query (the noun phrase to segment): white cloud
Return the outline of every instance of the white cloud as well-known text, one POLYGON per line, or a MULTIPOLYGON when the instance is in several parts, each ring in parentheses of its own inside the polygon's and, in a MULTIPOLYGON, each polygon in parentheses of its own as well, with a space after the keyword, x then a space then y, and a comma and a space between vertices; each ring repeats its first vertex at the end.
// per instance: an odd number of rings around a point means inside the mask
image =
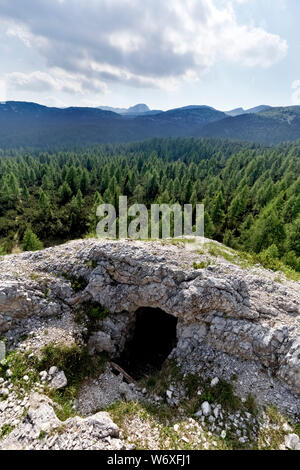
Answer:
POLYGON ((292 103, 295 105, 300 105, 300 80, 295 80, 292 84, 292 90, 294 90, 292 94, 292 103))
POLYGON ((283 58, 287 51, 287 42, 278 35, 269 33, 264 29, 252 25, 240 24, 235 14, 235 3, 244 3, 248 0, 237 0, 220 4, 217 0, 173 0, 169 2, 158 0, 91 0, 87 2, 83 0, 18 0, 0 0, 1 15, 11 22, 7 34, 18 38, 29 47, 38 51, 44 60, 47 68, 47 73, 36 71, 26 75, 19 72, 7 76, 9 87, 28 88, 35 86, 40 88, 65 91, 69 93, 83 93, 89 88, 105 91, 105 84, 117 82, 138 87, 153 87, 173 89, 183 80, 197 80, 218 62, 223 61, 240 64, 246 67, 269 67, 283 58))
POLYGON ((6 101, 6 81, 4 80, 0 80, 0 102, 2 102, 6 101))
POLYGON ((58 68, 50 69, 50 73, 38 71, 33 72, 28 74, 19 72, 15 72, 5 75, 7 90, 26 90, 38 92, 63 92, 82 95, 87 91, 93 91, 97 93, 105 93, 107 89, 106 84, 96 79, 87 80, 87 78, 78 74, 77 75, 68 73, 58 68))

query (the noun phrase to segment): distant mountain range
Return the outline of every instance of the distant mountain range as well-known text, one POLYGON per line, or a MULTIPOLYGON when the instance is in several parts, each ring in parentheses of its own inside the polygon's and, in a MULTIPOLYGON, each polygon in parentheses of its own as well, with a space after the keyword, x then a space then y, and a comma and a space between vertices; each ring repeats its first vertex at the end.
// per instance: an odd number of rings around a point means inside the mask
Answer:
POLYGON ((245 114, 254 114, 271 109, 271 106, 265 105, 262 105, 252 108, 246 110, 241 107, 242 108, 237 108, 233 110, 229 111, 226 112, 226 114, 232 117, 233 117, 245 114))
POLYGON ((148 114, 157 114, 163 112, 160 110, 150 110, 150 108, 145 104, 138 104, 129 108, 117 108, 105 106, 99 106, 98 108, 103 110, 115 112, 116 113, 125 116, 131 116, 129 117, 148 114))
POLYGON ((241 108, 224 113, 208 106, 188 106, 167 111, 151 111, 147 105, 139 104, 128 109, 116 108, 92 108, 72 107, 63 109, 59 108, 51 108, 34 103, 8 101, 0 104, 0 148, 23 147, 34 147, 43 148, 79 146, 97 143, 111 143, 136 141, 156 137, 211 137, 250 141, 269 145, 300 139, 300 106, 274 108, 263 105, 247 110, 241 108))

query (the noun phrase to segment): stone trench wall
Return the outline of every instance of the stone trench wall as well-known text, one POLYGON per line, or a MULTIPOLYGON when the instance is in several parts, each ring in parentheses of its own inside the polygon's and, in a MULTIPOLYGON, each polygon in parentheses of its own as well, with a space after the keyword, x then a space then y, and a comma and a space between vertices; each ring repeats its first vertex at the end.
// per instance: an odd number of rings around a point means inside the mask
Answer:
POLYGON ((296 394, 300 394, 300 332, 299 319, 300 309, 299 286, 294 283, 282 286, 268 277, 258 276, 245 270, 227 266, 197 270, 191 268, 194 255, 174 247, 165 247, 161 245, 87 240, 75 242, 39 252, 7 257, 0 264, 0 332, 10 331, 28 317, 49 317, 72 311, 82 302, 93 301, 108 309, 111 314, 105 320, 100 331, 93 334, 88 345, 92 352, 104 346, 113 355, 122 350, 134 324, 134 313, 141 307, 158 308, 178 318, 178 333, 177 355, 187 354, 205 344, 215 349, 247 360, 256 361, 267 367, 296 394), (68 277, 84 278, 87 286, 79 293, 75 293, 62 273, 67 273, 68 277), (38 273, 43 282, 32 279, 32 270, 38 273), (47 296, 43 286, 47 280, 47 296))
MULTIPOLYGON (((104 259, 90 277, 86 291, 94 301, 99 302, 112 312, 118 313, 122 310, 133 313, 141 307, 158 308, 178 318, 177 337, 178 335, 177 356, 184 355, 204 344, 223 352, 248 360, 260 361, 288 385, 293 392, 300 393, 300 346, 299 331, 295 332, 294 324, 290 327, 282 322, 271 322, 260 318, 260 311, 263 307, 259 302, 252 304, 249 289, 245 280, 228 276, 222 279, 200 272, 188 272, 159 265, 150 266, 144 259, 144 266, 137 262, 133 265, 118 256, 110 265, 104 259)), ((117 348, 122 336, 121 332, 115 336, 117 348)), ((130 313, 122 318, 131 318, 130 313)), ((124 326, 120 329, 124 332, 124 326)))
MULTIPOLYGON (((284 326, 270 330, 267 325, 252 324, 245 320, 225 319, 220 311, 218 314, 209 314, 203 317, 196 322, 190 323, 180 317, 177 326, 177 342, 176 349, 172 355, 181 359, 198 350, 203 346, 208 346, 219 351, 244 359, 252 361, 260 361, 262 365, 266 367, 288 384, 290 389, 296 394, 300 393, 300 375, 298 362, 299 358, 299 341, 290 340, 288 327, 284 326)), ((89 341, 90 350, 100 352, 104 350, 116 357, 123 352, 125 344, 134 332, 135 313, 124 312, 119 314, 111 314, 104 321, 100 332, 93 333, 89 341)), ((163 306, 159 304, 157 308, 163 310, 163 306)), ((152 307, 152 305, 143 305, 143 307, 152 307)), ((155 338, 153 338, 154 347, 155 351, 155 338)))

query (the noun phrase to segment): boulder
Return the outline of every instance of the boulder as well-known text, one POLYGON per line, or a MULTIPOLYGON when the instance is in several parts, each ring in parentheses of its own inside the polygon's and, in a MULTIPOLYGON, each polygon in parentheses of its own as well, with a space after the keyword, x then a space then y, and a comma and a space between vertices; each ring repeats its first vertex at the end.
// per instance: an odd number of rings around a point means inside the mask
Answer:
POLYGON ((57 390, 58 390, 62 389, 66 387, 68 382, 66 377, 64 371, 58 371, 58 372, 54 374, 53 378, 51 380, 49 385, 52 389, 57 390))
POLYGON ((293 450, 300 450, 300 439, 298 435, 291 433, 293 434, 287 434, 289 435, 285 436, 285 445, 288 449, 293 450))

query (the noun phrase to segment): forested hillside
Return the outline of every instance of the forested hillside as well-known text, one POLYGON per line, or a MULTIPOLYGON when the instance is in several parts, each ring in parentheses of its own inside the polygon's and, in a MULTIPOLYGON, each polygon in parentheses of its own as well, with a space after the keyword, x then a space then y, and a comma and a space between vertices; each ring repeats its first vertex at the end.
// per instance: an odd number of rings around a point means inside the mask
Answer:
POLYGON ((300 138, 300 106, 292 106, 290 107, 272 108, 263 110, 262 112, 254 113, 248 113, 210 123, 202 131, 201 136, 243 140, 248 141, 266 144, 267 145, 278 144, 284 141, 295 141, 300 138))
POLYGON ((144 143, 117 145, 100 145, 77 153, 69 152, 48 153, 42 152, 0 151, 0 242, 2 254, 22 248, 32 249, 57 243, 94 234, 97 222, 95 213, 97 205, 103 201, 117 205, 119 195, 127 195, 130 203, 137 202, 149 205, 153 203, 205 203, 205 236, 224 242, 228 246, 253 254, 272 267, 282 263, 300 272, 300 143, 282 145, 274 148, 214 140, 174 139, 155 139, 144 143))

